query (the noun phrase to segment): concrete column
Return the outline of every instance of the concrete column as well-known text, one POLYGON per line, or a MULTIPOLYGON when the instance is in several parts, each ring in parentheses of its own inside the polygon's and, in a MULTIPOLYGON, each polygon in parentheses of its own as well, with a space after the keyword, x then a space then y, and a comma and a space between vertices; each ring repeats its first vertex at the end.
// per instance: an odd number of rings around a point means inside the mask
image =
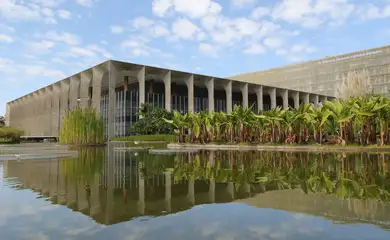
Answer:
MULTIPOLYGON (((213 177, 211 180, 210 178, 209 193, 209 201, 212 203, 216 202, 215 201, 215 180, 213 177)), ((210 150, 208 158, 208 163, 210 166, 210 168, 213 168, 215 165, 215 152, 210 150)))
POLYGON ((310 102, 310 97, 308 93, 302 93, 303 97, 304 101, 303 99, 305 105, 309 104, 310 102))
MULTIPOLYGON (((38 131, 39 113, 38 109, 39 105, 39 102, 38 93, 37 91, 32 93, 31 102, 32 115, 31 120, 31 126, 30 124, 31 130, 31 136, 35 136, 38 135, 38 131)), ((15 114, 13 110, 14 110, 14 102, 12 105, 11 111, 13 112, 11 115, 11 126, 13 126, 13 119, 15 118, 14 116, 15 114)))
POLYGON ((214 112, 214 78, 211 78, 207 80, 206 79, 205 84, 206 85, 208 92, 208 111, 210 112, 214 112))
POLYGON ((51 134, 51 123, 52 105, 51 99, 52 97, 52 89, 51 87, 47 87, 45 88, 44 97, 44 135, 46 136, 50 136, 51 134))
POLYGON ((100 113, 101 109, 100 105, 101 97, 101 87, 103 79, 104 74, 104 70, 102 68, 98 67, 94 67, 92 70, 92 98, 91 107, 95 109, 96 112, 100 113))
POLYGON ((188 112, 194 112, 194 76, 191 74, 186 80, 185 78, 185 82, 187 86, 188 96, 188 112))
POLYGON ((288 101, 288 90, 282 90, 281 92, 281 96, 283 100, 283 109, 286 110, 289 108, 288 101))
POLYGON ((298 109, 300 105, 299 103, 299 98, 300 100, 299 96, 300 98, 299 93, 300 92, 294 92, 293 94, 294 104, 294 108, 297 109, 298 109))
POLYGON ((232 81, 229 81, 225 84, 224 89, 225 87, 226 97, 226 111, 229 115, 232 111, 232 81))
POLYGON ((248 83, 242 83, 240 87, 240 88, 242 95, 242 106, 245 110, 246 109, 249 107, 248 98, 249 97, 248 94, 248 83))
POLYGON ((268 92, 270 96, 271 102, 271 109, 276 108, 276 88, 271 88, 268 92))
POLYGON ((327 97, 325 96, 319 96, 319 101, 321 101, 322 106, 326 100, 327 102, 327 97))
POLYGON ((172 96, 171 91, 171 71, 169 71, 164 75, 163 80, 165 88, 165 108, 169 113, 171 110, 171 100, 172 96))
POLYGON ((90 104, 89 93, 89 88, 92 78, 92 73, 88 71, 85 71, 80 74, 81 81, 80 82, 80 100, 79 104, 80 108, 89 108, 90 104))
POLYGON ((138 171, 138 185, 139 194, 138 205, 138 210, 141 215, 144 215, 145 213, 145 180, 141 170, 142 169, 142 165, 140 164, 138 171))
POLYGON ((59 132, 60 116, 60 88, 60 84, 56 83, 52 85, 53 90, 52 91, 52 95, 51 99, 52 99, 51 118, 51 136, 58 136, 59 132))
POLYGON ((113 62, 109 62, 109 92, 108 113, 108 131, 107 133, 108 141, 112 140, 115 136, 115 126, 116 106, 116 96, 115 89, 116 81, 118 77, 118 70, 114 63, 113 62))
POLYGON ((319 95, 314 95, 312 98, 313 104, 316 109, 319 105, 319 95))
POLYGON ((38 136, 44 136, 45 122, 45 110, 44 97, 44 93, 45 95, 44 89, 40 89, 38 92, 38 113, 38 132, 37 130, 38 136))
POLYGON ((143 67, 138 71, 137 78, 137 79, 139 83, 139 107, 141 107, 144 103, 145 105, 145 69, 146 71, 145 67, 143 67))
POLYGON ((263 103, 263 87, 261 86, 259 86, 255 88, 255 90, 257 98, 258 112, 264 110, 263 103))
MULTIPOLYGON (((105 217, 105 223, 106 225, 110 225, 112 223, 113 217, 114 202, 115 178, 115 170, 113 162, 109 162, 112 164, 105 164, 105 168, 104 170, 107 175, 107 187, 106 191, 107 191, 105 204, 106 202, 105 217)), ((105 158, 105 161, 112 161, 116 159, 115 156, 114 145, 109 143, 106 150, 107 152, 107 158, 105 158)))
POLYGON ((235 191, 234 184, 233 182, 229 182, 227 188, 227 190, 230 195, 233 201, 235 198, 235 191))
POLYGON ((189 202, 193 205, 195 204, 195 198, 194 183, 194 179, 192 178, 191 177, 188 181, 188 189, 187 198, 189 202))
POLYGON ((70 84, 69 99, 69 103, 70 109, 75 109, 80 106, 78 101, 79 97, 80 78, 80 74, 76 74, 78 75, 71 76, 70 79, 70 84))
POLYGON ((6 105, 6 109, 5 124, 6 126, 10 126, 10 117, 11 113, 10 108, 11 110, 10 105, 10 103, 7 103, 6 105))
POLYGON ((68 110, 69 92, 70 89, 69 82, 68 80, 64 80, 60 82, 60 126, 59 126, 61 129, 63 119, 66 115, 66 113, 68 110))
POLYGON ((166 171, 165 174, 165 198, 166 210, 169 214, 171 211, 171 187, 172 182, 171 177, 171 173, 170 171, 166 171))

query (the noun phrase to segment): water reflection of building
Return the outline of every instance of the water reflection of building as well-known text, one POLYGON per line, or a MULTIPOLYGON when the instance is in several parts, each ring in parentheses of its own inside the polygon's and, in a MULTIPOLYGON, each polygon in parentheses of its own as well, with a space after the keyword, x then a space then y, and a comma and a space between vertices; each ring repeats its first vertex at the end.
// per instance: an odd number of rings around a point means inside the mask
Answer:
MULTIPOLYGON (((348 199, 342 200, 335 196, 328 196, 322 193, 305 195, 300 189, 288 190, 280 190, 272 184, 258 183, 258 166, 270 166, 274 173, 291 168, 301 169, 310 167, 312 155, 284 153, 260 153, 256 152, 238 153, 218 153, 180 154, 173 156, 150 155, 144 152, 125 152, 111 148, 105 152, 85 153, 81 152, 79 160, 48 160, 13 162, 4 163, 5 177, 14 178, 20 184, 15 186, 21 189, 29 189, 48 199, 54 204, 60 204, 89 216, 99 223, 108 225, 125 221, 142 216, 157 216, 184 211, 195 205, 213 203, 223 203, 235 201, 242 202, 261 208, 271 208, 320 216, 340 222, 367 222, 388 228, 390 219, 389 205, 375 199, 369 200, 348 199), (265 194, 257 194, 267 191, 265 194)), ((370 157, 366 162, 366 158, 352 159, 344 163, 338 159, 334 159, 335 155, 318 156, 318 171, 322 172, 325 168, 332 172, 338 172, 338 165, 347 173, 357 175, 359 169, 367 169, 367 174, 373 174, 381 166, 379 159, 370 157), (357 161, 362 161, 363 165, 357 166, 357 161)), ((340 174, 334 173, 335 179, 340 174)))

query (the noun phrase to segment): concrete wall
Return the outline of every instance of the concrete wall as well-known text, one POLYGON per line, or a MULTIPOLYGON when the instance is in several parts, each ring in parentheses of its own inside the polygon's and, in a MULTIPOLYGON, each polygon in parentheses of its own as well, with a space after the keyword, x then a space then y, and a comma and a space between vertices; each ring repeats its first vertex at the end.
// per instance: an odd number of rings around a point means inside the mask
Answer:
MULTIPOLYGON (((187 103, 186 111, 195 111, 194 105, 198 104, 194 101, 196 97, 207 97, 208 111, 214 111, 214 101, 225 97, 227 112, 231 112, 235 103, 240 104, 247 109, 254 100, 260 111, 267 103, 273 108, 279 105, 284 108, 293 107, 298 107, 300 103, 307 103, 312 102, 315 106, 322 100, 326 100, 327 96, 266 86, 262 85, 183 72, 116 61, 108 61, 103 63, 24 96, 7 104, 7 116, 10 126, 25 130, 25 136, 57 136, 63 118, 69 109, 94 107, 99 113, 101 109, 101 100, 104 96, 105 111, 103 115, 106 122, 106 134, 109 140, 115 137, 125 134, 126 130, 117 131, 117 121, 125 121, 125 115, 117 111, 126 111, 126 106, 119 106, 123 101, 125 94, 117 94, 127 88, 136 88, 138 92, 138 107, 148 101, 149 92, 161 92, 168 96, 175 94, 186 95, 187 103)), ((168 112, 172 110, 172 97, 165 97, 164 105, 168 112)))
POLYGON ((337 97, 337 91, 343 78, 350 71, 358 71, 367 70, 370 76, 374 93, 387 94, 390 87, 390 46, 383 47, 365 50, 312 61, 304 62, 266 70, 242 74, 230 77, 232 79, 250 82, 251 83, 264 84, 277 87, 282 87, 295 90, 308 92, 337 97))

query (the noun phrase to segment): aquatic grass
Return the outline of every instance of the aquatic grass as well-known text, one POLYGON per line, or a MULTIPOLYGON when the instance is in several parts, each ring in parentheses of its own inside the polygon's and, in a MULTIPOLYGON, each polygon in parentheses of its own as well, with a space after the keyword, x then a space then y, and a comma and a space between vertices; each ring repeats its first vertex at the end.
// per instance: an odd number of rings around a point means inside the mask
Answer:
POLYGON ((99 113, 98 115, 94 109, 86 108, 88 109, 77 109, 69 111, 64 118, 62 126, 59 135, 59 140, 60 144, 77 145, 95 145, 104 144, 104 124, 103 119, 99 113))

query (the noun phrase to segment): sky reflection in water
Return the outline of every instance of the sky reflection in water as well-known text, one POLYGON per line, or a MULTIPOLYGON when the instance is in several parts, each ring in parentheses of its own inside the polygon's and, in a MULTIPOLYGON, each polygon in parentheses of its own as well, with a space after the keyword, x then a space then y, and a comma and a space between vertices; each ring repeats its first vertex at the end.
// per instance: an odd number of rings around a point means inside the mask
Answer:
POLYGON ((20 162, 0 162, 0 239, 390 239, 390 209, 386 193, 390 189, 389 164, 390 155, 349 154, 345 155, 332 153, 321 154, 260 152, 223 152, 167 155, 161 156, 115 150, 94 149, 81 151, 78 159, 24 161, 20 162))

